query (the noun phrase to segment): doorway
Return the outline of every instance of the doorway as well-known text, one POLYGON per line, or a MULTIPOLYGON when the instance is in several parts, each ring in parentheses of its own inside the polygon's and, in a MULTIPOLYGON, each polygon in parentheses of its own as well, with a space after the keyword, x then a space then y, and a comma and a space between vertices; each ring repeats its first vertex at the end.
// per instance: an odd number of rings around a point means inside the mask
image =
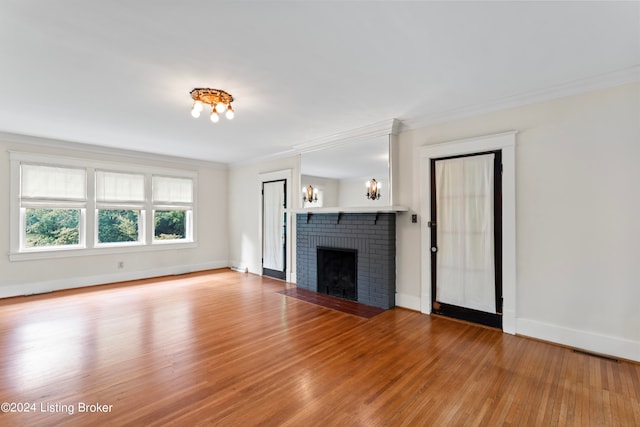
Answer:
POLYGON ((262 265, 262 274, 271 277, 286 280, 287 252, 287 232, 286 199, 287 183, 286 179, 276 180, 262 182, 262 215, 263 221, 262 228, 263 232, 262 265))
POLYGON ((431 159, 430 195, 431 217, 429 224, 431 239, 431 294, 432 312, 502 329, 502 155, 501 150, 469 154, 431 159))

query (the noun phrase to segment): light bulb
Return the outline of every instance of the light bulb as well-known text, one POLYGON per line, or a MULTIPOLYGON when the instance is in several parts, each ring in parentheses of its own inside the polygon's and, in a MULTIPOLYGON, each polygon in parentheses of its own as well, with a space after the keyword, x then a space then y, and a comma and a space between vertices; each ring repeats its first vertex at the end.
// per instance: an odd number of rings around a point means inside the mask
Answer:
POLYGON ((202 101, 196 100, 193 105, 193 111, 197 111, 198 113, 202 111, 203 109, 203 105, 202 101))
POLYGON ((370 186, 370 181, 367 181, 366 183, 366 187, 369 188, 370 186))
POLYGON ((197 110, 194 105, 194 107, 191 112, 192 117, 197 118, 200 116, 200 110, 197 110))
POLYGON ((218 103, 215 108, 217 112, 221 114, 225 112, 227 109, 227 105, 223 103, 218 103))
POLYGON ((229 108, 226 112, 226 114, 225 115, 228 120, 232 120, 234 118, 235 114, 233 110, 234 109, 229 108))
POLYGON ((212 122, 216 123, 220 120, 219 119, 218 113, 217 115, 215 111, 212 111, 210 118, 212 122))

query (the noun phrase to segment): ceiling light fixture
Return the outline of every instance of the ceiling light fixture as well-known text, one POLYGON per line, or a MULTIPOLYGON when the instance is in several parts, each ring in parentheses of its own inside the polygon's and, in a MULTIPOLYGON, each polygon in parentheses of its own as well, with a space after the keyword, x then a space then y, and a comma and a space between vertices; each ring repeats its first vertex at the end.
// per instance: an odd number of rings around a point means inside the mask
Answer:
POLYGON ((234 118, 235 114, 230 102, 233 102, 233 96, 223 90, 206 88, 196 88, 189 92, 194 102, 192 107, 191 114, 194 118, 198 118, 205 105, 206 104, 211 106, 211 111, 210 118, 212 122, 216 123, 220 120, 219 115, 225 113, 225 117, 230 120, 234 118))

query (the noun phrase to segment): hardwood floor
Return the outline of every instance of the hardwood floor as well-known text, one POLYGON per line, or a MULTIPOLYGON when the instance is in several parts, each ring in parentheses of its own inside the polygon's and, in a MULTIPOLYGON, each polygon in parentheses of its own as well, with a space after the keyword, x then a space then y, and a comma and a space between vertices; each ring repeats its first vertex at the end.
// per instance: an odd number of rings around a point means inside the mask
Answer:
POLYGON ((0 402, 15 402, 14 410, 28 403, 30 413, 0 413, 0 425, 50 426, 55 425, 284 425, 288 426, 377 425, 589 425, 640 426, 640 365, 597 358, 559 347, 479 327, 396 308, 367 319, 324 308, 282 295, 284 282, 223 270, 202 273, 0 300, 0 402), (108 412, 86 412, 86 405, 98 403, 108 412))

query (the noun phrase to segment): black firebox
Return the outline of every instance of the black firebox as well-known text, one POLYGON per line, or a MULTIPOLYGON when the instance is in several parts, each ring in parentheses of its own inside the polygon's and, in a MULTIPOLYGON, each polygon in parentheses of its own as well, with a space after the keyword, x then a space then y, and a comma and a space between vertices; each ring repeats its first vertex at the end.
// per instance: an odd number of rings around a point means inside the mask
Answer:
POLYGON ((354 301, 357 301, 357 250, 351 249, 324 247, 317 247, 317 292, 322 293, 354 301))

